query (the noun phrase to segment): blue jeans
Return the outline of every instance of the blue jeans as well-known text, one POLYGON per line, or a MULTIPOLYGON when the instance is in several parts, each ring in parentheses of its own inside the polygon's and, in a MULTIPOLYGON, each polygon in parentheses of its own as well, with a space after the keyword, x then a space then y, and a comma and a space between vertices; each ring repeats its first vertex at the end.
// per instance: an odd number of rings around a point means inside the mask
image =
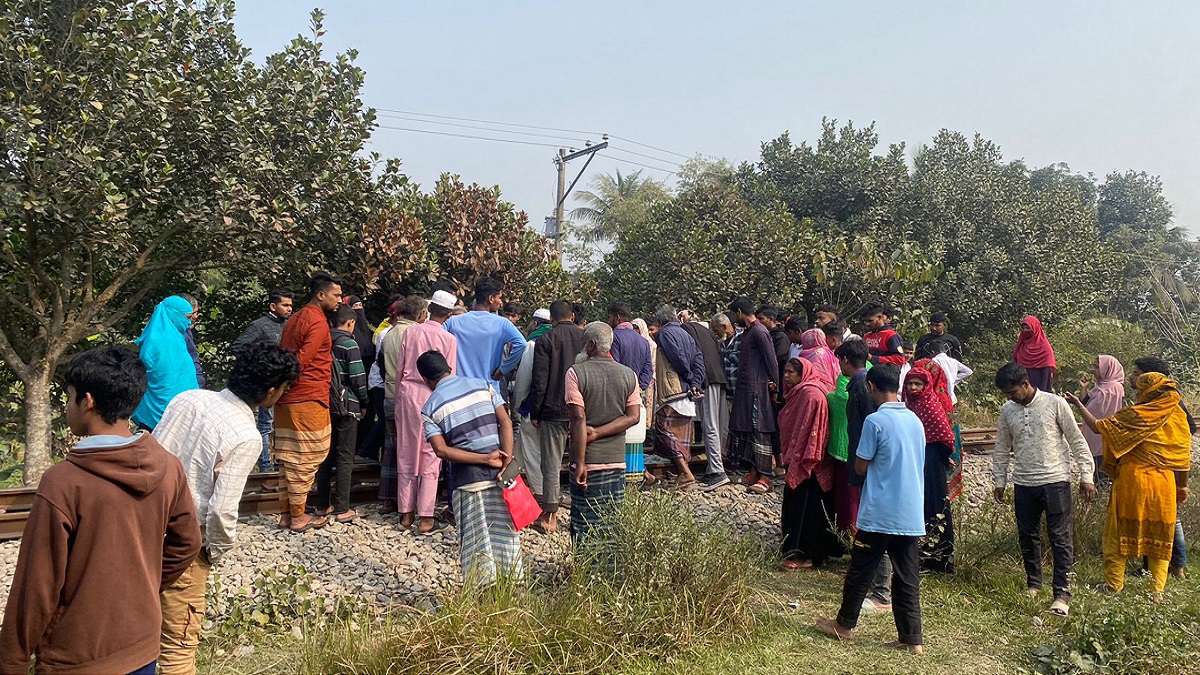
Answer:
POLYGON ((273 408, 261 407, 258 409, 257 422, 257 428, 262 437, 262 448, 258 464, 258 470, 261 472, 269 472, 274 470, 269 456, 270 436, 273 430, 273 408))
POLYGON ((1169 564, 1173 568, 1182 568, 1187 567, 1188 563, 1187 552, 1187 547, 1182 524, 1182 521, 1177 518, 1172 553, 1169 564))
POLYGON ((136 670, 127 675, 155 675, 157 671, 157 661, 152 661, 151 663, 136 670))

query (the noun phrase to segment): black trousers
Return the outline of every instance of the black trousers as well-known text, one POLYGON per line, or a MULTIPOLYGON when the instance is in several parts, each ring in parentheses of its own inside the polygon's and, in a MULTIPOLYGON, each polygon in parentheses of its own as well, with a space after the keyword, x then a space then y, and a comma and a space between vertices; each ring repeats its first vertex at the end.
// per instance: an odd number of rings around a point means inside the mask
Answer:
MULTIPOLYGON (((379 462, 385 434, 384 391, 383 387, 368 389, 368 408, 373 414, 370 425, 359 424, 358 448, 357 454, 368 459, 379 462)), ((363 423, 369 418, 364 416, 363 423)))
POLYGON ((892 560, 892 595, 893 615, 897 628, 899 642, 908 645, 923 645, 920 603, 920 576, 919 537, 885 534, 860 530, 852 544, 849 568, 844 582, 842 603, 837 618, 838 625, 851 630, 857 625, 863 602, 871 589, 877 570, 885 554, 892 560))
POLYGON ((316 477, 317 497, 315 504, 318 510, 323 510, 331 506, 331 494, 336 501, 334 512, 341 513, 350 510, 350 495, 355 453, 358 419, 352 416, 332 415, 331 419, 332 425, 331 450, 318 469, 316 477), (336 487, 333 483, 333 470, 337 468, 336 487))
POLYGON ((1070 600, 1069 580, 1073 567, 1073 512, 1070 482, 1058 482, 1040 486, 1014 486, 1014 505, 1019 541, 1029 588, 1042 589, 1042 557, 1041 524, 1044 513, 1053 557, 1053 590, 1055 599, 1070 600))

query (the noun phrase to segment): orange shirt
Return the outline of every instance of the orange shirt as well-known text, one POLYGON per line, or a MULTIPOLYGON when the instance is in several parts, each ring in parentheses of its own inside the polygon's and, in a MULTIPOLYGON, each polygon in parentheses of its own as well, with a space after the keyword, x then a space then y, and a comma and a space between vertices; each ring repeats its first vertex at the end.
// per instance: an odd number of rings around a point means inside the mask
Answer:
POLYGON ((292 315, 284 326, 280 346, 295 353, 300 363, 301 371, 299 378, 278 402, 285 404, 316 402, 328 407, 329 402, 332 368, 332 345, 331 332, 325 312, 319 307, 310 303, 292 315))

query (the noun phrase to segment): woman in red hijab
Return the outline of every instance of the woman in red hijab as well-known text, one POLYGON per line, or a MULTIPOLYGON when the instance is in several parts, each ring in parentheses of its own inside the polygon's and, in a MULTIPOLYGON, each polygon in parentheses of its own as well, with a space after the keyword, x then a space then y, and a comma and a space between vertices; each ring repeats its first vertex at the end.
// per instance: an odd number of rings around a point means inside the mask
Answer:
POLYGON ((1020 334, 1014 352, 1013 360, 1026 369, 1031 384, 1041 391, 1052 392, 1053 376, 1056 369, 1055 354, 1039 320, 1033 316, 1026 316, 1021 322, 1020 334))
POLYGON ((910 370, 905 380, 905 404, 921 421, 925 431, 926 443, 924 474, 924 507, 927 533, 920 547, 922 569, 937 573, 954 573, 954 535, 947 478, 954 449, 955 435, 948 415, 931 384, 933 378, 928 370, 918 366, 910 370))
POLYGON ((821 566, 827 558, 842 554, 839 541, 831 530, 830 523, 834 513, 833 494, 833 460, 825 453, 829 435, 828 405, 822 381, 814 366, 804 359, 792 358, 786 362, 782 379, 785 395, 785 403, 778 416, 782 464, 787 469, 781 516, 783 569, 790 571, 821 566))

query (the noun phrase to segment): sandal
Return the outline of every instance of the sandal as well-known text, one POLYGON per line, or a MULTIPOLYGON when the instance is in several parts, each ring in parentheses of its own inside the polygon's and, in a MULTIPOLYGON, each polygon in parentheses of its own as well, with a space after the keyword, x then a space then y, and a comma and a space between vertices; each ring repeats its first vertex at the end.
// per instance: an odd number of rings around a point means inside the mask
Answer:
POLYGON ((291 533, 302 533, 312 529, 319 529, 328 525, 328 519, 323 517, 319 517, 315 518, 310 518, 306 524, 298 528, 290 526, 288 528, 291 533))
POLYGON ((771 492, 771 487, 769 482, 764 479, 760 479, 760 480, 751 485, 747 489, 748 492, 756 494, 766 494, 771 492))
POLYGON ((448 524, 438 521, 428 530, 421 531, 418 527, 417 534, 423 536, 432 536, 440 533, 448 528, 448 524))
MULTIPOLYGON (((780 563, 780 570, 787 572, 794 572, 806 568, 800 563, 793 560, 785 560, 780 563)), ((811 562, 807 567, 811 569, 811 562)))
POLYGON ((1048 611, 1053 614, 1060 617, 1065 618, 1068 616, 1069 610, 1069 606, 1067 602, 1061 599, 1055 599, 1051 606, 1049 607, 1048 611))
POLYGON ((358 516, 357 512, 352 509, 347 511, 337 514, 333 518, 335 522, 343 524, 350 523, 357 519, 358 516))

